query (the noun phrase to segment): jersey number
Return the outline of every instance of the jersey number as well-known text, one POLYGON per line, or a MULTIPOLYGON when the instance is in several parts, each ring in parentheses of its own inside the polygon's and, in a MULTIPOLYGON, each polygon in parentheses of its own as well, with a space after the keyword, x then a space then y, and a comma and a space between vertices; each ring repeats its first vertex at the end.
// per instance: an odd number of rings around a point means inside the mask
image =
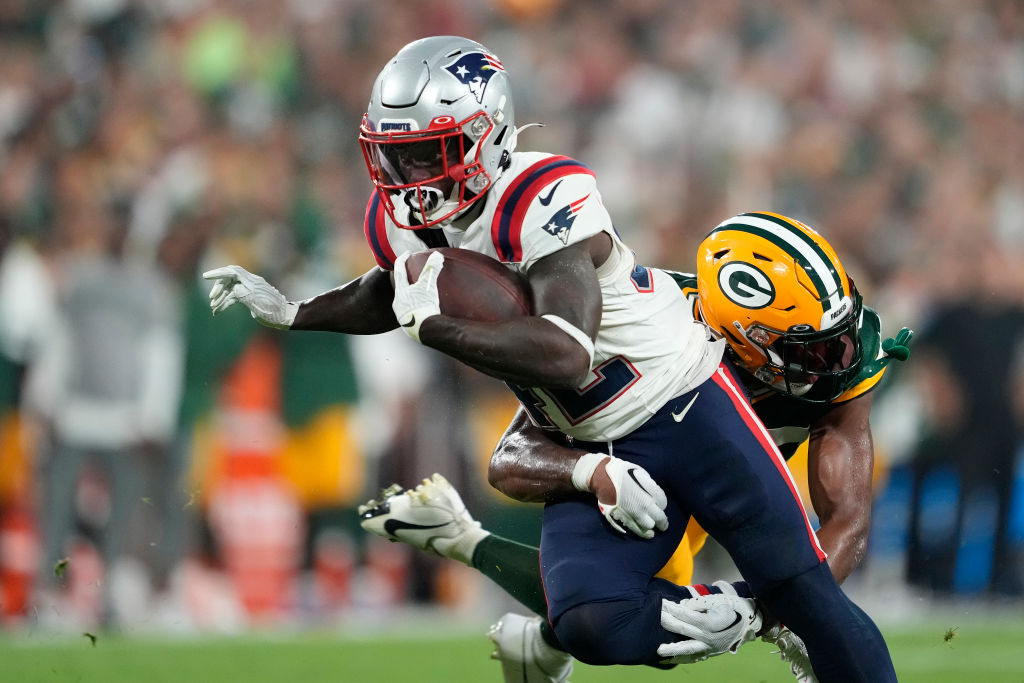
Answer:
POLYGON ((571 425, 576 425, 595 414, 616 400, 641 377, 635 367, 622 357, 613 357, 592 370, 597 378, 584 387, 572 390, 560 389, 532 389, 509 383, 508 385, 537 424, 542 427, 552 428, 556 427, 543 411, 542 407, 545 402, 539 394, 547 394, 571 425))

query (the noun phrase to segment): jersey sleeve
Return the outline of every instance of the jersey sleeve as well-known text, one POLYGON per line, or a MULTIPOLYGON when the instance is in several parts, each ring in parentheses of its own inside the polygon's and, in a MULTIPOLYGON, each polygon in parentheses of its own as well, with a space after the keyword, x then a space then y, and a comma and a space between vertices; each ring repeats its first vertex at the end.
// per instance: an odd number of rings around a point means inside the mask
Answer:
POLYGON ((593 172, 578 161, 562 156, 551 156, 536 162, 517 177, 504 191, 495 212, 491 228, 491 237, 501 262, 519 264, 524 271, 538 260, 561 249, 584 240, 598 233, 613 231, 611 219, 601 200, 593 172))
POLYGON ((397 256, 392 246, 387 233, 386 219, 387 213, 381 202, 379 193, 374 190, 368 202, 364 218, 364 233, 370 248, 378 265, 385 270, 393 270, 397 256))

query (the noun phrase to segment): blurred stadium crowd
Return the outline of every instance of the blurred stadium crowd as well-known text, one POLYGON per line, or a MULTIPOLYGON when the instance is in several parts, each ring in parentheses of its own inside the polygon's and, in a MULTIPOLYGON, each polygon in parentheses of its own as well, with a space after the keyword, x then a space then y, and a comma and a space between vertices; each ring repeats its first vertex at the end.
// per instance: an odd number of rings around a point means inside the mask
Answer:
POLYGON ((515 406, 496 383, 392 335, 368 339, 266 330, 237 310, 211 318, 200 272, 231 262, 261 274, 295 300, 359 276, 374 264, 361 234, 369 184, 355 135, 378 69, 406 42, 430 34, 465 34, 493 48, 514 78, 518 122, 543 122, 523 133, 519 147, 573 155, 595 170, 616 225, 648 265, 691 270, 696 244, 718 221, 744 210, 775 210, 815 225, 834 244, 890 335, 905 324, 918 330, 915 355, 875 400, 879 499, 866 575, 934 596, 1021 596, 1024 550, 1024 381, 1024 4, 1010 0, 693 1, 653 0, 340 0, 5 0, 0 3, 0 613, 7 624, 34 629, 88 623, 224 629, 297 618, 330 619, 359 606, 472 602, 476 588, 462 570, 361 534, 353 507, 393 479, 407 484, 438 470, 459 484, 485 524, 527 539, 536 531, 536 512, 488 492, 483 473, 490 450, 515 406))

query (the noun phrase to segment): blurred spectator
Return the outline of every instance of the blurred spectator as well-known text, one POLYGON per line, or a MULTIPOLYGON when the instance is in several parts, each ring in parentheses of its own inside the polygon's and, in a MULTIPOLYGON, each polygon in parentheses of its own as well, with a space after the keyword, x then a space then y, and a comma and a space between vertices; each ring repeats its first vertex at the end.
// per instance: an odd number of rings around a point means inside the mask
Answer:
POLYGON ((957 290, 939 304, 923 328, 916 361, 924 381, 921 393, 930 399, 930 421, 912 464, 914 483, 909 529, 907 579, 916 586, 945 594, 986 594, 1019 597, 1024 591, 1024 570, 1009 530, 1015 479, 1013 475, 1024 425, 1016 398, 1024 371, 1021 363, 1024 346, 1024 304, 1019 293, 1012 295, 1016 283, 1003 256, 994 245, 976 245, 957 254, 963 277, 956 278, 957 290))
POLYGON ((126 225, 124 218, 94 204, 66 207, 58 221, 67 251, 61 255, 61 276, 58 287, 59 316, 32 368, 27 405, 44 426, 47 437, 40 461, 44 550, 40 570, 44 586, 54 583, 57 561, 70 555, 80 521, 99 550, 106 578, 102 581, 101 617, 107 624, 115 618, 113 596, 116 573, 127 552, 143 560, 148 546, 159 541, 159 522, 146 514, 144 504, 159 496, 166 483, 143 473, 167 457, 179 405, 183 351, 176 301, 160 271, 125 262, 122 251, 126 225), (81 476, 87 476, 91 486, 79 486, 81 476))

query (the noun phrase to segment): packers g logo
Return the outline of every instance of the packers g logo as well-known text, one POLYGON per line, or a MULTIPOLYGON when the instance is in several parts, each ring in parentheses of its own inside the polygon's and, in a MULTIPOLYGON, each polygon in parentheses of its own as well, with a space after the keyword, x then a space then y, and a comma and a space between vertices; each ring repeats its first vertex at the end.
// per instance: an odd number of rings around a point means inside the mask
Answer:
POLYGON ((718 283, 721 290, 729 300, 741 307, 749 309, 760 309, 769 305, 774 301, 776 294, 773 284, 764 272, 749 263, 741 262, 731 262, 722 267, 718 275, 718 283))

